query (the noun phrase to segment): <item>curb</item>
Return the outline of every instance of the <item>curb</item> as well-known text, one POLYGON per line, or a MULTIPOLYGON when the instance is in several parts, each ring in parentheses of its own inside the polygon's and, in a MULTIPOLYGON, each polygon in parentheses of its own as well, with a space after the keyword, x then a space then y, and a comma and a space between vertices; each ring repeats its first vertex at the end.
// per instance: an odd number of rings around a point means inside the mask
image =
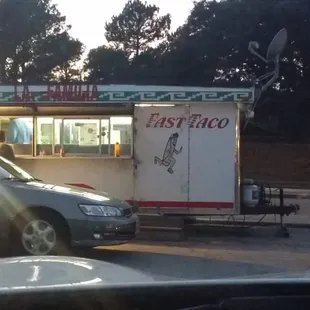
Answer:
MULTIPOLYGON (((202 229, 217 226, 215 225, 234 228, 235 226, 247 228, 248 226, 259 227, 263 227, 280 226, 280 223, 267 222, 249 221, 234 221, 233 223, 229 224, 225 221, 214 221, 210 222, 198 222, 184 226, 187 227, 184 229, 193 228, 202 229)), ((283 225, 288 228, 291 228, 310 229, 310 223, 285 223, 284 221, 283 225)))
MULTIPOLYGON (((286 199, 310 199, 310 190, 308 189, 293 189, 285 188, 283 189, 284 193, 283 198, 286 199)), ((271 198, 275 199, 279 198, 279 194, 274 193, 277 192, 279 192, 277 188, 271 188, 271 198)), ((268 196, 268 188, 266 188, 266 193, 268 196)))

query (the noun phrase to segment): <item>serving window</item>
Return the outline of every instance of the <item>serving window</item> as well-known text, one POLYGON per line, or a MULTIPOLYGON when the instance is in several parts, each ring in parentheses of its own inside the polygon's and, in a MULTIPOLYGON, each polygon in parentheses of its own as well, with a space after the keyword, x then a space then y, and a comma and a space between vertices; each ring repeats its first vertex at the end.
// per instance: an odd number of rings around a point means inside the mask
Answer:
POLYGON ((0 118, 0 130, 5 131, 6 142, 12 145, 16 156, 59 156, 62 152, 67 156, 115 156, 115 144, 119 150, 119 156, 131 156, 132 152, 133 131, 132 116, 105 116, 100 118, 88 117, 80 117, 76 118, 70 117, 20 117, 0 118))

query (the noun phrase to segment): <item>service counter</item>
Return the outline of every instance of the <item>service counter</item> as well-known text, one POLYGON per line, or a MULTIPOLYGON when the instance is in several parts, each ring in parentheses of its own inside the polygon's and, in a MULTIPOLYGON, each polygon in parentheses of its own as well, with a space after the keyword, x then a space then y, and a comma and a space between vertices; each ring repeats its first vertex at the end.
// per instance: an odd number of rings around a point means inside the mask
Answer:
POLYGON ((133 162, 131 158, 120 157, 118 158, 108 157, 104 158, 100 157, 27 157, 22 158, 20 157, 16 159, 16 164, 18 165, 37 178, 47 182, 60 184, 67 183, 71 183, 86 184, 91 186, 100 191, 104 191, 121 199, 132 199, 134 191, 133 162))

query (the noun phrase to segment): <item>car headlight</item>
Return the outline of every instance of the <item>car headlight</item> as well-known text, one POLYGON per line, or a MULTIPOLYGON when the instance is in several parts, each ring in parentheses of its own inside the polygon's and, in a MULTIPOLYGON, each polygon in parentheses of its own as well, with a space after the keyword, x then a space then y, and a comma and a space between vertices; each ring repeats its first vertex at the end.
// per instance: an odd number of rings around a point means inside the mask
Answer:
POLYGON ((86 215, 90 216, 107 217, 113 217, 122 216, 122 212, 117 208, 116 207, 100 205, 96 205, 80 204, 79 207, 82 212, 86 215))

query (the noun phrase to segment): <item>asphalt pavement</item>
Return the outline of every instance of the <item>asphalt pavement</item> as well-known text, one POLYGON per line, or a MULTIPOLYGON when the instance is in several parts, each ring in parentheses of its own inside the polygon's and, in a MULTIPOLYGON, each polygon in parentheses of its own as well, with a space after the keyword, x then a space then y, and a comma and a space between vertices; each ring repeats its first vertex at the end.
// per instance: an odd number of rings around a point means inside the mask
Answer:
MULTIPOLYGON (((253 276, 269 274, 304 272, 310 270, 310 190, 286 190, 286 203, 299 204, 301 208, 299 213, 284 218, 285 223, 297 228, 289 228, 291 238, 282 238, 275 235, 277 227, 252 227, 245 229, 211 230, 201 234, 194 231, 190 234, 187 240, 174 242, 138 241, 132 242, 125 245, 112 247, 101 247, 89 252, 80 253, 80 256, 116 263, 145 273, 152 276, 156 280, 179 280, 208 279, 253 276)), ((278 216, 266 216, 262 222, 276 223, 280 221, 278 216)), ((245 220, 254 222, 259 220, 262 216, 248 216, 245 220)), ((234 220, 239 220, 237 215, 234 220)))
POLYGON ((188 240, 176 242, 161 242, 139 241, 120 246, 110 247, 101 247, 91 252, 80 254, 83 256, 115 263, 141 271, 157 280, 167 280, 210 279, 232 277, 305 271, 310 269, 310 229, 291 229, 291 238, 287 239, 276 237, 271 233, 270 228, 256 228, 252 231, 242 235, 228 233, 227 235, 191 236, 188 240))
MULTIPOLYGON (((291 238, 282 238, 275 235, 277 227, 251 227, 246 229, 236 230, 232 229, 215 231, 211 230, 203 234, 192 232, 186 241, 171 242, 137 241, 125 245, 114 247, 101 247, 84 255, 93 258, 120 264, 143 272, 151 276, 156 280, 178 280, 209 279, 283 273, 284 272, 302 272, 310 270, 310 190, 285 189, 285 204, 299 204, 301 209, 298 213, 284 217, 284 222, 290 226, 299 228, 289 228, 291 238)), ((279 216, 268 215, 262 220, 266 223, 279 223, 279 216)), ((247 216, 246 221, 255 222, 260 220, 262 216, 247 216)), ((237 215, 234 220, 239 220, 237 215)))

